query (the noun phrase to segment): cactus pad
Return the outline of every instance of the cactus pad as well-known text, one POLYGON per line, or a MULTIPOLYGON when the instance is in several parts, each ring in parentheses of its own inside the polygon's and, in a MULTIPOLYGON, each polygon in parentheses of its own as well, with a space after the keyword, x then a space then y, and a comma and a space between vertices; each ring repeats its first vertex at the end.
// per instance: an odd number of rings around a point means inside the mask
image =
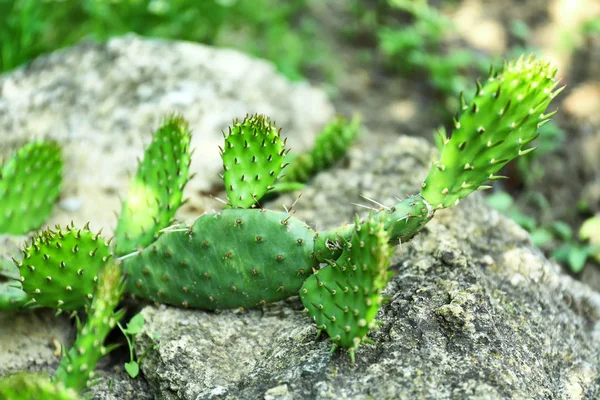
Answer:
POLYGON ((64 355, 54 376, 52 381, 79 392, 86 388, 89 379, 93 378, 93 371, 99 359, 110 351, 112 347, 107 348, 103 345, 106 337, 122 318, 125 310, 114 312, 121 298, 124 288, 121 265, 111 259, 101 272, 98 286, 95 292, 86 323, 79 331, 75 342, 68 353, 64 355))
POLYGON ((242 122, 236 121, 225 137, 225 143, 221 153, 224 170, 223 177, 230 207, 249 208, 262 198, 273 186, 279 174, 284 167, 285 149, 285 142, 281 140, 279 132, 269 118, 262 115, 253 115, 245 118, 242 122))
POLYGON ((60 187, 62 179, 62 161, 60 148, 56 142, 35 141, 29 143, 21 148, 0 167, 0 233, 19 235, 25 234, 39 228, 49 217, 60 192, 60 187))
POLYGON ((0 398, 4 400, 27 400, 31 399, 50 400, 79 400, 78 393, 71 389, 66 389, 63 385, 52 383, 46 375, 26 373, 20 373, 0 379, 0 398))
POLYGON ((17 310, 21 308, 29 301, 29 297, 24 291, 19 288, 14 286, 12 282, 0 282, 0 311, 4 311, 17 310))
MULTIPOLYGON (((354 117, 352 121, 348 121, 344 117, 338 116, 326 125, 318 137, 313 148, 308 152, 300 154, 289 154, 287 158, 290 163, 282 177, 281 181, 285 183, 294 182, 306 182, 314 175, 320 171, 327 169, 337 161, 343 157, 358 135, 360 127, 360 118, 354 117)), ((281 190, 278 185, 277 190, 281 190)))
POLYGON ((137 255, 125 258, 124 267, 128 276, 127 291, 141 298, 178 306, 208 309, 219 309, 254 306, 283 299, 296 294, 305 279, 316 265, 313 253, 314 232, 302 222, 286 213, 255 209, 226 209, 219 213, 202 215, 188 228, 164 233, 155 243, 137 255))
POLYGON ((381 305, 381 293, 389 278, 388 269, 392 252, 388 235, 382 223, 371 217, 362 224, 357 220, 355 224, 356 229, 350 241, 344 241, 344 249, 338 260, 317 271, 305 281, 300 291, 301 300, 320 330, 325 330, 334 344, 334 348, 341 347, 349 349, 351 357, 354 360, 354 351, 365 339, 368 332, 376 326, 375 317, 381 305))
POLYGON ((31 299, 31 304, 63 310, 75 310, 82 309, 91 299, 97 283, 98 273, 103 267, 111 255, 108 244, 99 235, 91 232, 88 225, 83 229, 76 229, 72 223, 64 229, 57 225, 55 231, 49 229, 41 232, 34 237, 28 247, 23 251, 24 257, 21 262, 15 261, 20 271, 23 289, 31 299))
POLYGON ((495 175, 503 166, 516 157, 529 153, 534 149, 525 147, 536 138, 536 129, 548 121, 553 114, 543 114, 550 102, 562 89, 555 90, 558 83, 555 78, 557 70, 549 63, 536 60, 532 57, 522 58, 505 64, 503 70, 497 74, 492 72, 484 85, 479 84, 474 99, 468 106, 461 97, 462 110, 460 116, 454 120, 454 129, 451 138, 445 138, 440 160, 435 162, 423 184, 422 193, 423 197, 436 208, 445 208, 453 205, 459 200, 477 189, 488 188, 482 185, 485 181, 503 178, 495 175))
POLYGON ((123 204, 115 235, 116 241, 116 253, 121 254, 130 253, 153 242, 159 235, 159 231, 169 226, 177 210, 182 204, 183 190, 188 180, 188 174, 191 161, 190 147, 191 135, 187 124, 183 118, 178 116, 171 116, 166 119, 155 133, 151 143, 145 152, 143 161, 139 164, 136 176, 130 186, 127 198, 123 204))

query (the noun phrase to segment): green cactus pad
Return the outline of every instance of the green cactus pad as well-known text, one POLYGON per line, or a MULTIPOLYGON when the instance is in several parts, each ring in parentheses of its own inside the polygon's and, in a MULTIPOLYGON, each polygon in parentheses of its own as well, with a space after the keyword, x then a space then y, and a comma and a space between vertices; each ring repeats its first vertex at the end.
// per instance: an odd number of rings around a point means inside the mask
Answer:
POLYGON ((375 317, 381 305, 381 293, 389 279, 388 269, 393 248, 389 244, 389 237, 383 224, 371 216, 365 223, 355 222, 356 229, 350 241, 343 241, 344 250, 338 260, 317 271, 305 281, 300 291, 301 300, 320 330, 325 330, 334 344, 334 348, 341 347, 349 349, 352 359, 354 359, 354 351, 366 338, 367 333, 376 326, 375 317))
MULTIPOLYGON (((393 207, 386 208, 382 208, 372 216, 372 217, 383 225, 384 229, 389 233, 390 244, 395 245, 406 242, 413 238, 429 221, 434 216, 434 209, 418 194, 409 197, 396 203, 393 207)), ((324 231, 319 233, 315 241, 315 255, 318 261, 324 262, 330 260, 334 260, 339 257, 344 247, 343 242, 349 240, 355 229, 353 224, 347 224, 340 227, 324 231)))
MULTIPOLYGON (((296 182, 306 182, 317 173, 328 168, 343 157, 358 135, 360 128, 360 119, 356 116, 350 121, 340 115, 329 122, 324 128, 317 138, 314 146, 309 152, 298 154, 290 153, 286 159, 289 163, 284 175, 280 179, 282 183, 296 182)), ((278 184, 277 191, 282 191, 278 184)))
POLYGON ((0 167, 0 233, 6 233, 16 235, 26 234, 40 227, 49 217, 60 192, 62 177, 62 167, 61 150, 56 142, 36 141, 27 144, 21 148, 0 167))
POLYGON ((4 400, 29 400, 33 399, 48 400, 79 400, 78 393, 71 389, 66 389, 63 385, 52 383, 47 376, 39 374, 23 373, 13 375, 0 379, 0 398, 4 400))
POLYGON ((281 140, 279 132, 269 118, 262 115, 247 116, 242 122, 236 121, 225 137, 225 143, 221 153, 224 170, 223 177, 230 207, 248 208, 255 205, 268 191, 273 189, 273 185, 281 171, 285 166, 284 162, 285 154, 285 141, 281 140))
POLYGON ((154 135, 151 143, 145 152, 143 159, 140 163, 135 177, 130 186, 127 198, 123 204, 115 235, 117 254, 128 254, 151 243, 159 237, 159 231, 169 226, 176 212, 183 202, 183 191, 188 179, 189 168, 191 161, 190 147, 191 135, 186 121, 181 116, 169 116, 161 125, 154 135))
POLYGON ((104 347, 104 340, 110 332, 124 316, 124 310, 114 312, 124 291, 123 276, 120 264, 112 260, 107 262, 106 266, 100 274, 99 283, 94 295, 86 324, 79 331, 73 347, 63 357, 54 376, 53 381, 79 393, 85 389, 89 379, 94 377, 93 371, 98 361, 114 347, 104 347))
POLYGON ((488 188, 481 183, 503 178, 495 175, 502 167, 516 157, 529 153, 534 148, 526 148, 536 137, 536 129, 547 122, 554 113, 544 114, 550 102, 562 89, 555 90, 558 83, 555 77, 557 71, 549 62, 522 57, 515 61, 505 64, 503 70, 497 74, 492 72, 484 85, 479 84, 473 101, 468 106, 461 97, 462 110, 459 117, 454 120, 454 128, 451 138, 445 138, 440 160, 435 162, 422 186, 422 196, 436 208, 444 208, 452 205, 475 190, 488 188))
POLYGON ((88 225, 82 229, 76 229, 72 223, 64 229, 57 225, 55 231, 48 229, 36 235, 32 240, 30 244, 23 252, 24 256, 21 262, 15 261, 20 271, 23 289, 31 299, 30 304, 64 310, 79 310, 89 303, 97 283, 98 273, 104 266, 111 255, 108 244, 97 234, 91 232, 88 225))
POLYGON ((127 290, 141 298, 172 305, 205 309, 224 309, 240 307, 254 307, 258 305, 284 299, 297 293, 302 283, 316 265, 313 253, 314 232, 302 222, 286 213, 255 209, 226 209, 218 214, 206 214, 200 217, 188 228, 164 233, 156 242, 138 255, 124 259, 124 267, 128 275, 127 290))

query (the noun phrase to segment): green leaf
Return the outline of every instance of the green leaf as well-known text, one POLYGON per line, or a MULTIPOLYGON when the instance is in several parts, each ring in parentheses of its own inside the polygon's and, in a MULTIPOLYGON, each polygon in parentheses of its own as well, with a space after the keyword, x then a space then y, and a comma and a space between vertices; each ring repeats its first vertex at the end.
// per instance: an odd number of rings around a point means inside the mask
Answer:
POLYGON ((535 245, 539 247, 543 246, 551 241, 552 241, 553 237, 552 233, 546 229, 542 228, 538 228, 540 229, 534 229, 531 233, 531 239, 534 244, 535 245))
POLYGON ((139 372, 139 366, 137 362, 133 361, 124 364, 125 369, 127 373, 128 373, 130 377, 135 379, 138 376, 139 372))
POLYGON ((141 332, 145 323, 145 322, 144 318, 142 314, 136 314, 129 322, 124 332, 128 334, 133 336, 136 335, 141 332))
POLYGON ((561 221, 555 221, 552 225, 553 230, 558 234, 559 238, 565 241, 571 240, 573 236, 573 233, 571 227, 567 224, 561 221))
POLYGON ((513 198, 506 192, 502 191, 498 191, 486 197, 486 200, 489 205, 498 211, 502 212, 506 212, 513 204, 513 198))
POLYGON ((577 273, 581 271, 584 267, 589 254, 586 248, 578 247, 572 247, 568 257, 568 262, 570 267, 573 272, 577 273))

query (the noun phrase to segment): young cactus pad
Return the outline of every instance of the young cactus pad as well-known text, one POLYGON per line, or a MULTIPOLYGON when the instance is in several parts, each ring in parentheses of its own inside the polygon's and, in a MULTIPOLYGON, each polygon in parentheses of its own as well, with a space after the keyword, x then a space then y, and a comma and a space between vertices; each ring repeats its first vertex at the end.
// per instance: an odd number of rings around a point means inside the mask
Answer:
POLYGON ((47 220, 59 195, 62 178, 62 167, 61 150, 57 143, 50 141, 35 141, 27 144, 21 148, 0 167, 0 233, 22 235, 38 228, 47 220))
POLYGON ((224 170, 223 178, 230 206, 234 207, 247 208, 252 206, 270 190, 284 166, 285 150, 285 143, 281 140, 279 132, 269 118, 262 115, 254 115, 245 117, 242 122, 236 121, 225 137, 224 147, 221 151, 224 170))
POLYGON ((111 255, 109 246, 99 235, 90 231, 88 225, 82 229, 76 229, 72 224, 63 229, 57 225, 55 231, 48 229, 36 235, 31 242, 23 252, 23 260, 19 262, 15 261, 21 275, 20 279, 24 290, 31 299, 29 304, 55 308, 62 310, 78 310, 83 308, 91 299, 96 286, 99 272, 111 255))
POLYGON ((166 232, 153 244, 138 254, 124 259, 124 267, 128 276, 127 291, 139 297, 170 305, 207 309, 219 309, 255 306, 284 299, 297 294, 300 286, 316 265, 313 252, 314 232, 304 223, 286 213, 255 209, 226 209, 219 213, 201 215, 191 227, 166 232))
POLYGON ((127 198, 123 204, 115 235, 116 241, 116 250, 118 254, 125 254, 130 253, 153 242, 159 235, 160 230, 169 226, 177 210, 182 205, 183 190, 188 180, 188 173, 191 160, 190 148, 191 134, 184 119, 178 116, 172 116, 167 118, 154 135, 151 143, 145 152, 143 161, 140 162, 137 173, 130 187, 127 198))
POLYGON ((54 382, 79 393, 85 389, 89 379, 93 378, 93 371, 100 358, 108 353, 113 347, 104 347, 104 340, 124 315, 124 310, 114 312, 121 298, 124 288, 121 265, 113 260, 109 260, 100 274, 99 283, 89 310, 87 323, 80 328, 75 342, 70 350, 64 355, 53 378, 54 382))
POLYGON ((280 180, 284 183, 297 182, 305 182, 318 172, 326 169, 343 157, 358 135, 360 128, 360 119, 356 116, 350 121, 340 115, 326 125, 318 137, 313 148, 308 152, 300 154, 289 154, 287 158, 290 163, 280 180))
POLYGON ((337 261, 330 261, 329 265, 317 271, 304 282, 300 291, 301 300, 320 330, 325 330, 334 344, 334 348, 341 347, 349 349, 351 357, 354 361, 354 351, 365 339, 368 332, 376 326, 375 317, 381 305, 381 292, 388 282, 389 274, 388 269, 393 248, 389 244, 389 236, 383 224, 372 216, 361 224, 357 219, 355 229, 350 241, 343 240, 343 251, 337 261))
POLYGON ((555 89, 558 83, 555 78, 557 70, 550 63, 530 57, 506 63, 500 73, 491 73, 484 85, 479 84, 473 100, 468 106, 461 97, 462 110, 459 117, 454 120, 454 129, 451 138, 444 138, 440 161, 435 162, 422 186, 422 196, 436 208, 445 208, 453 205, 459 200, 477 189, 488 188, 482 185, 485 181, 503 178, 495 175, 504 165, 516 157, 526 154, 535 149, 525 147, 537 137, 536 129, 545 124, 554 113, 544 114, 550 102, 563 88, 555 89))

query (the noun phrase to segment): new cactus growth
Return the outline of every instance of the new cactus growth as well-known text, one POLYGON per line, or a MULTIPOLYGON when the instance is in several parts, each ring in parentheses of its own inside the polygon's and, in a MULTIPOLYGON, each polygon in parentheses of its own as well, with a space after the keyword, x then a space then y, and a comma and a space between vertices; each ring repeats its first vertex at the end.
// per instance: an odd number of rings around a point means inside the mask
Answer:
POLYGON ((153 136, 152 142, 146 150, 143 161, 139 164, 136 176, 130 186, 129 193, 123 204, 116 231, 116 250, 118 254, 126 254, 148 245, 158 238, 161 229, 168 227, 172 222, 175 213, 182 203, 183 190, 188 180, 188 173, 191 160, 190 147, 191 134, 187 124, 180 116, 169 116, 153 136))
POLYGON ((47 229, 36 235, 32 240, 30 244, 23 252, 23 261, 14 261, 19 269, 23 291, 28 294, 31 300, 28 304, 56 308, 60 310, 75 310, 82 309, 91 299, 97 283, 99 272, 111 255, 110 247, 99 234, 91 232, 88 224, 82 229, 76 229, 72 223, 64 229, 57 225, 54 230, 47 229))
POLYGON ((357 137, 360 129, 360 120, 357 115, 350 121, 339 115, 324 127, 311 150, 305 153, 297 154, 290 153, 287 158, 290 164, 277 184, 303 183, 307 181, 314 175, 320 171, 327 169, 344 156, 357 137))
POLYGON ((367 333, 376 326, 375 317, 381 304, 381 293, 387 284, 390 274, 388 270, 393 249, 389 244, 389 233, 382 222, 372 215, 364 222, 356 221, 350 242, 342 238, 343 251, 336 261, 329 261, 329 265, 317 271, 306 280, 300 290, 300 297, 304 305, 320 331, 325 330, 333 342, 332 352, 338 347, 347 348, 353 361, 355 349, 366 340, 367 333))
POLYGON ((124 315, 124 310, 114 312, 121 298, 124 288, 121 267, 119 263, 111 259, 100 274, 100 280, 88 313, 88 319, 85 325, 79 329, 76 341, 68 353, 64 355, 54 376, 53 381, 63 386, 79 393, 85 389, 90 379, 94 376, 93 371, 99 359, 110 351, 114 347, 104 347, 104 341, 106 337, 124 315))
POLYGON ((20 149, 0 167, 0 233, 6 233, 16 235, 22 235, 39 228, 50 215, 60 192, 60 187, 62 179, 62 165, 61 152, 57 143, 50 141, 35 141, 27 144, 20 149))
POLYGON ((502 71, 496 74, 492 69, 484 86, 478 82, 475 97, 468 106, 461 94, 461 113, 454 121, 454 129, 450 138, 442 137, 443 145, 440 160, 434 164, 423 185, 422 194, 425 199, 436 208, 444 208, 452 205, 475 190, 488 188, 482 183, 504 178, 495 174, 512 159, 526 154, 535 149, 526 146, 537 137, 536 129, 548 122, 553 113, 545 114, 546 109, 551 101, 563 88, 555 89, 558 83, 555 79, 557 70, 550 63, 521 56, 518 60, 506 63, 502 71))
POLYGON ((252 206, 269 191, 273 189, 273 185, 285 165, 285 143, 281 140, 279 132, 271 122, 269 118, 261 115, 248 116, 241 122, 235 121, 228 134, 224 135, 225 141, 224 147, 221 151, 224 171, 223 178, 229 201, 230 207, 248 208, 252 206))

